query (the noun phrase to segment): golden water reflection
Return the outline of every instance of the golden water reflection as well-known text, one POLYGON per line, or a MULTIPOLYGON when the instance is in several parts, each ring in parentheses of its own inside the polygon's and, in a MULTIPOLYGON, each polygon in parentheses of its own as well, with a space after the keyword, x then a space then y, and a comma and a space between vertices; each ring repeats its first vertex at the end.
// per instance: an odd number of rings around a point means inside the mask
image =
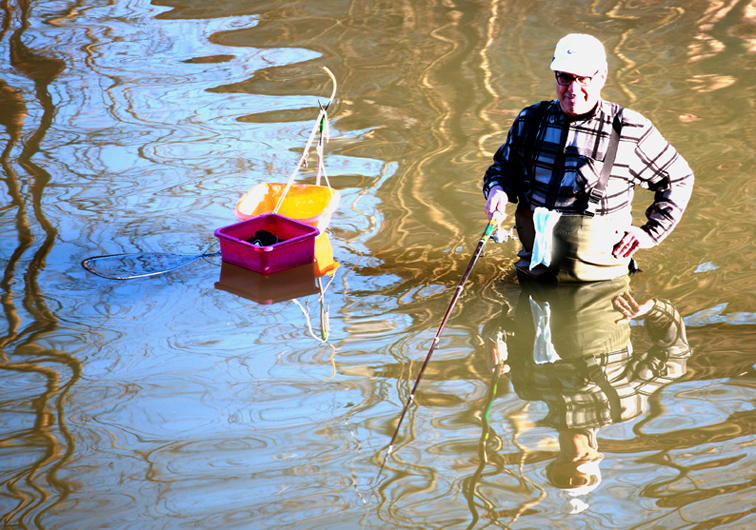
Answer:
POLYGON ((5 461, 3 491, 11 502, 2 517, 5 527, 32 528, 41 514, 64 501, 71 490, 71 484, 60 474, 76 451, 75 440, 67 425, 65 401, 81 375, 81 364, 75 355, 46 345, 46 338, 58 329, 58 319, 46 302, 39 278, 58 233, 48 218, 43 203, 46 187, 52 176, 33 160, 52 123, 55 108, 49 87, 65 68, 63 61, 27 46, 25 33, 30 25, 30 3, 20 2, 16 5, 5 2, 2 38, 3 48, 8 54, 13 74, 31 80, 34 90, 30 93, 13 86, 9 78, 0 80, 0 120, 8 137, 0 159, 3 170, 2 178, 11 200, 6 213, 14 212, 17 243, 6 261, 2 281, 2 304, 8 327, 0 338, 0 370, 3 374, 2 408, 7 411, 0 446, 5 461), (34 249, 35 233, 42 229, 42 242, 34 249), (41 106, 41 112, 29 117, 28 107, 41 106))

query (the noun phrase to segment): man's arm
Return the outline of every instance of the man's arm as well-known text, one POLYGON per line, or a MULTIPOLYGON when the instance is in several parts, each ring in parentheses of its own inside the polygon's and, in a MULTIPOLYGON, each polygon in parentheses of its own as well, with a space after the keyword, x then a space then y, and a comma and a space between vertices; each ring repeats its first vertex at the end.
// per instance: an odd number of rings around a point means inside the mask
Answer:
POLYGON ((523 109, 513 123, 507 135, 505 143, 498 149, 493 158, 493 163, 486 171, 483 181, 483 194, 487 201, 486 206, 486 212, 490 219, 494 214, 504 216, 507 202, 515 203, 518 201, 520 186, 523 179, 523 164, 521 159, 522 143, 529 141, 524 137, 531 131, 537 131, 538 124, 545 114, 549 102, 543 102, 523 109))
POLYGON ((483 180, 483 193, 486 200, 486 213, 490 219, 495 214, 499 215, 503 218, 505 215, 505 208, 510 196, 505 189, 513 187, 510 180, 514 138, 515 136, 514 131, 518 121, 515 121, 507 136, 505 143, 499 147, 493 158, 493 163, 486 171, 483 180))
POLYGON ((655 200, 646 212, 647 222, 641 227, 631 227, 614 249, 614 257, 630 257, 640 248, 650 248, 660 243, 675 227, 679 222, 691 196, 694 182, 694 175, 686 161, 648 120, 636 113, 643 121, 641 126, 633 124, 640 133, 635 152, 636 160, 630 167, 630 174, 644 187, 655 192, 655 200))

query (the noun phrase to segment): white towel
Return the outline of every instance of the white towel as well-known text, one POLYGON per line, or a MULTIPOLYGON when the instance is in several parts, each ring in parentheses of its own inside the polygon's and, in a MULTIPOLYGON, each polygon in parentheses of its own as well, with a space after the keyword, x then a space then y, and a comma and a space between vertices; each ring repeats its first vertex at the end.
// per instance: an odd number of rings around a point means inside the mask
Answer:
POLYGON ((534 269, 537 265, 542 264, 548 267, 551 262, 553 231, 555 225, 561 216, 561 212, 551 211, 543 207, 537 207, 534 211, 533 216, 533 220, 535 231, 535 235, 529 270, 534 269))

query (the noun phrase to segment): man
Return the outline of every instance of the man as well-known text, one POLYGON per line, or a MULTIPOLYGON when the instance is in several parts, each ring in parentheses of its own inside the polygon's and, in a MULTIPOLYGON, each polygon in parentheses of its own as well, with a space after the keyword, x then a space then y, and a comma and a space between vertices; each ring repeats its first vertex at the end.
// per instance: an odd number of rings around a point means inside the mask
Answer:
POLYGON ((601 92, 607 78, 607 63, 603 45, 591 35, 571 34, 558 41, 551 64, 556 80, 556 100, 527 107, 516 118, 505 142, 494 155, 494 162, 485 173, 483 189, 487 215, 504 219, 507 202, 517 203, 516 224, 523 247, 516 269, 534 276, 548 272, 548 276, 581 281, 610 279, 625 274, 636 251, 658 245, 677 225, 690 198, 694 177, 687 163, 648 120, 639 114, 602 99, 601 92), (641 226, 632 226, 631 203, 636 184, 655 192, 654 201, 646 212, 647 222, 641 226))

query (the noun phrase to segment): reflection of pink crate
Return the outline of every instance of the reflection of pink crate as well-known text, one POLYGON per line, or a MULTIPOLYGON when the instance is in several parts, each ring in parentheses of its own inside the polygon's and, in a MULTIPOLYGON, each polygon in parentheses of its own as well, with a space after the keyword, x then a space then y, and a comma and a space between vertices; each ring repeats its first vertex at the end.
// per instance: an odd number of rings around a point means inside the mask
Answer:
POLYGON ((258 216, 232 225, 217 229, 214 235, 219 239, 222 260, 257 272, 267 274, 303 265, 314 262, 314 254, 315 238, 319 232, 317 228, 280 215, 271 213, 258 216), (264 247, 256 246, 246 240, 253 238, 257 230, 265 230, 278 236, 279 243, 264 247))
POLYGON ((259 304, 267 305, 275 303, 318 293, 318 287, 315 274, 315 264, 313 263, 270 274, 261 274, 226 262, 222 262, 219 281, 215 283, 215 288, 252 300, 259 304))

